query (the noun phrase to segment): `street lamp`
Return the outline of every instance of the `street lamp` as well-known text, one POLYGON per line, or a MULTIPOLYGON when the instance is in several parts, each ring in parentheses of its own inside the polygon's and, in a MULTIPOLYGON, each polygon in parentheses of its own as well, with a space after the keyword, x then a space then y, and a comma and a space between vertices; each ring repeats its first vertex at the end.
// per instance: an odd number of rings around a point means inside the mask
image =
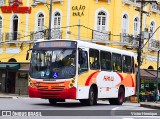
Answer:
POLYGON ((32 5, 33 8, 37 6, 37 3, 35 2, 40 2, 45 4, 47 7, 49 11, 49 21, 48 34, 48 40, 52 39, 51 38, 51 28, 52 14, 52 4, 53 0, 50 0, 50 1, 49 5, 46 1, 44 2, 41 0, 37 1, 39 0, 34 1, 34 3, 32 5))

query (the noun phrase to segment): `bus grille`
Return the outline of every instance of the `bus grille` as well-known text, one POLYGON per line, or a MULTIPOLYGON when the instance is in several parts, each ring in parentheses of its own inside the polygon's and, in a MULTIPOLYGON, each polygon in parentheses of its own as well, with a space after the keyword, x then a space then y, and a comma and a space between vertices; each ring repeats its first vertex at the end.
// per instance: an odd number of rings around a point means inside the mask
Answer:
POLYGON ((63 91, 65 87, 64 84, 64 82, 61 82, 57 83, 40 83, 38 87, 37 85, 37 90, 44 91, 63 91))

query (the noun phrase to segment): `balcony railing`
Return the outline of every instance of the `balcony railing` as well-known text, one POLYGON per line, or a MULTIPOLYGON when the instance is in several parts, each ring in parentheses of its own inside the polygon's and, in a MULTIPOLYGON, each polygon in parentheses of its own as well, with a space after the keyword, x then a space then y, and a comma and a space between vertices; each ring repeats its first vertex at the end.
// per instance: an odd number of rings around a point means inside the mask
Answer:
POLYGON ((0 33, 0 42, 1 44, 4 40, 3 37, 3 33, 0 33))
POLYGON ((10 0, 8 1, 10 6, 12 6, 14 4, 15 5, 16 4, 17 6, 17 2, 18 3, 22 5, 22 0, 10 0))
POLYGON ((51 38, 54 39, 62 39, 62 30, 55 29, 57 30, 52 29, 51 32, 51 38))
POLYGON ((158 49, 157 48, 157 41, 155 39, 151 39, 149 43, 149 49, 154 50, 158 49))
POLYGON ((134 0, 123 0, 123 4, 127 4, 130 5, 134 3, 134 0))
POLYGON ((153 12, 158 13, 160 11, 160 7, 159 9, 158 5, 153 3, 150 8, 150 11, 153 12))
POLYGON ((108 43, 106 42, 110 40, 110 32, 108 31, 103 32, 97 31, 93 31, 92 34, 93 37, 92 42, 106 43, 108 43))
MULTIPOLYGON (((119 34, 121 35, 121 41, 123 44, 125 46, 134 48, 138 48, 139 44, 139 40, 138 36, 129 35, 128 33, 123 33, 119 34)), ((143 42, 142 41, 142 43, 143 43, 143 42)))
POLYGON ((132 40, 129 35, 128 33, 122 33, 120 34, 121 38, 121 41, 122 43, 131 45, 132 44, 132 40))
MULTIPOLYGON (((30 40, 34 40, 43 39, 48 39, 48 31, 43 31, 45 32, 31 32, 30 40)), ((54 30, 52 28, 51 33, 51 39, 62 39, 62 30, 56 30, 58 29, 54 30)))
POLYGON ((136 1, 138 0, 134 0, 134 6, 137 7, 141 7, 141 3, 139 2, 136 1))
POLYGON ((4 38, 5 42, 9 41, 8 42, 12 41, 13 42, 18 41, 20 38, 20 32, 9 32, 5 33, 5 40, 4 38))
MULTIPOLYGON (((33 3, 47 3, 47 0, 33 0, 33 3)), ((52 0, 53 4, 55 2, 60 2, 61 3, 65 0, 52 0)))

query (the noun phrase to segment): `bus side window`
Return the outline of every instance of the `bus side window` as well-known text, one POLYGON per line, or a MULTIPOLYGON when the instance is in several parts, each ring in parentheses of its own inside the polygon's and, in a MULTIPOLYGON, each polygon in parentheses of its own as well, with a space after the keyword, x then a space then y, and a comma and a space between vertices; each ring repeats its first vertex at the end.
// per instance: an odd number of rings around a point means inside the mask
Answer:
POLYGON ((112 56, 112 63, 113 71, 117 71, 121 72, 122 70, 122 61, 121 54, 119 54, 113 53, 112 56))
POLYGON ((129 56, 124 55, 123 58, 123 72, 128 73, 132 73, 131 61, 131 57, 129 56))
POLYGON ((90 69, 97 70, 101 69, 100 68, 99 57, 99 51, 94 49, 89 49, 89 57, 90 65, 90 69))
POLYGON ((101 70, 105 70, 103 71, 108 70, 106 71, 111 70, 111 53, 109 52, 101 51, 100 54, 101 68, 101 70))
POLYGON ((78 65, 78 71, 79 69, 78 73, 82 73, 86 71, 88 71, 88 55, 87 51, 83 51, 82 49, 79 49, 79 53, 77 54, 79 54, 78 65))
POLYGON ((135 66, 134 61, 134 57, 132 57, 132 73, 135 73, 135 66))

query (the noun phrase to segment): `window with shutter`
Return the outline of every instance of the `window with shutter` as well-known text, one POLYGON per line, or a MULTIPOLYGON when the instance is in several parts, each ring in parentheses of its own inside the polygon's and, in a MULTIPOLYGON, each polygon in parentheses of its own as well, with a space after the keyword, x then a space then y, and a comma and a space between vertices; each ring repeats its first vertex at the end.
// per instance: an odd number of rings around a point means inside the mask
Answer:
POLYGON ((38 27, 37 25, 37 30, 40 31, 44 29, 44 16, 41 12, 38 16, 38 23, 37 21, 38 25, 37 23, 38 27))
MULTIPOLYGON (((150 25, 150 34, 152 35, 153 34, 155 30, 155 22, 153 20, 150 25)), ((153 38, 155 38, 155 34, 153 36, 153 38)))
POLYGON ((97 22, 97 30, 100 31, 106 31, 106 19, 107 21, 106 17, 106 13, 102 11, 98 13, 97 22))
POLYGON ((128 27, 128 17, 125 13, 125 15, 123 15, 122 24, 122 32, 124 33, 128 33, 128 29, 127 31, 128 27))
POLYGON ((60 28, 61 24, 61 16, 59 12, 56 12, 54 15, 54 28, 60 28))
POLYGON ((138 35, 139 33, 139 18, 137 16, 134 20, 134 35, 138 35))

